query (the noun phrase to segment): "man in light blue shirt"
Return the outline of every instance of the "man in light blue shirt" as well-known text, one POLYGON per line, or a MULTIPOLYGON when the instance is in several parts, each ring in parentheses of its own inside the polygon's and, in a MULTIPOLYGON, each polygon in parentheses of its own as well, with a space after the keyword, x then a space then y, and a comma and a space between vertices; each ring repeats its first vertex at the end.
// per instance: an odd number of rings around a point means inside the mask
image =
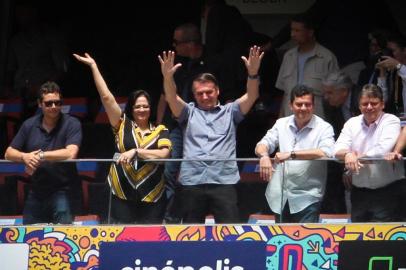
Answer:
POLYGON ((258 72, 263 55, 259 47, 255 46, 250 49, 248 58, 242 57, 248 72, 247 91, 243 96, 231 103, 220 105, 218 99, 220 91, 216 78, 211 73, 204 73, 197 76, 193 82, 192 89, 196 103, 186 104, 176 93, 176 85, 172 77, 181 64, 174 64, 174 51, 164 52, 159 58, 164 79, 164 89, 166 99, 173 114, 177 119, 182 129, 184 137, 183 148, 183 159, 202 159, 206 161, 197 161, 183 162, 180 170, 179 181, 182 186, 181 197, 183 209, 183 223, 204 223, 206 214, 213 214, 216 223, 230 223, 239 222, 235 185, 240 179, 237 165, 235 161, 207 161, 209 159, 236 159, 236 142, 235 138, 237 125, 251 108, 258 96, 259 79, 258 72))
POLYGON ((255 152, 260 158, 260 175, 262 179, 269 182, 266 192, 266 197, 271 209, 276 215, 276 222, 318 222, 319 218, 321 202, 325 189, 327 165, 326 161, 311 161, 309 160, 332 156, 334 142, 334 132, 332 126, 319 117, 313 114, 314 110, 314 95, 311 89, 305 86, 298 85, 291 91, 290 105, 293 115, 279 119, 256 146, 255 152), (274 170, 270 155, 278 148, 274 161, 277 166, 274 170))

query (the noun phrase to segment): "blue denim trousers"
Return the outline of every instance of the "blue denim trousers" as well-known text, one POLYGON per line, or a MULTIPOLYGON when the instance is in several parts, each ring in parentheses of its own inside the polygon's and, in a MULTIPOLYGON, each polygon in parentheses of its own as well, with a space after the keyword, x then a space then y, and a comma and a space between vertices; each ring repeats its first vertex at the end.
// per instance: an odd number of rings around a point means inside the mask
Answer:
POLYGON ((68 191, 61 190, 51 194, 51 195, 45 198, 38 198, 30 191, 27 198, 25 202, 23 213, 23 223, 26 224, 44 223, 65 224, 71 224, 73 220, 72 216, 71 211, 70 203, 68 195, 68 191))
POLYGON ((287 202, 284 207, 282 213, 282 215, 277 214, 275 215, 275 219, 276 223, 318 223, 319 221, 320 212, 321 206, 321 202, 317 202, 310 205, 301 211, 296 213, 290 213, 289 208, 289 203, 287 202))
MULTIPOLYGON (((177 183, 177 177, 179 172, 180 166, 180 162, 166 162, 164 170, 164 176, 166 180, 166 192, 167 198, 170 198, 173 194, 175 190, 177 183)), ((177 159, 183 157, 183 138, 182 131, 180 127, 175 127, 171 132, 169 136, 172 143, 171 158, 175 158, 177 159)))
MULTIPOLYGON (((166 198, 168 199, 167 204, 167 208, 165 212, 165 223, 170 224, 176 224, 181 223, 181 208, 179 192, 180 187, 177 181, 178 174, 180 169, 180 162, 166 162, 164 170, 164 177, 166 181, 166 198)), ((175 127, 170 134, 170 138, 172 145, 171 158, 183 158, 183 136, 182 131, 180 127, 175 127)))

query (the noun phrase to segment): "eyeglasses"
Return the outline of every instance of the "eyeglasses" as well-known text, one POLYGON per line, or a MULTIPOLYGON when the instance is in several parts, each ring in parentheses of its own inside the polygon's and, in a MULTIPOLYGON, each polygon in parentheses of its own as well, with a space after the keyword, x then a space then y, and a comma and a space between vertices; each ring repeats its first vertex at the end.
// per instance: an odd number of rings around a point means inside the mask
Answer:
POLYGON ((369 106, 374 107, 376 107, 382 103, 380 102, 362 102, 360 105, 361 107, 366 108, 369 106))
POLYGON ((173 38, 172 44, 175 46, 177 46, 181 44, 192 42, 191 40, 186 40, 182 41, 174 39, 173 38))
POLYGON ((61 106, 62 105, 62 101, 60 100, 51 100, 49 101, 45 101, 43 102, 46 108, 47 107, 52 107, 54 104, 57 108, 57 106, 61 106))
POLYGON ((148 109, 151 107, 148 105, 135 105, 132 107, 134 110, 143 108, 144 109, 148 109))

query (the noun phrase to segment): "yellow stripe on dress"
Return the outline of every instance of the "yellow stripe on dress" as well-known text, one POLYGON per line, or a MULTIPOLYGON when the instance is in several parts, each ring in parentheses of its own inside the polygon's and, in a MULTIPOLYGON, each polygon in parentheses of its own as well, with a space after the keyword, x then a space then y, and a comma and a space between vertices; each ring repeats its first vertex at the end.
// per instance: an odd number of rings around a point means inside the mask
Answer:
POLYGON ((117 196, 122 199, 126 200, 126 197, 122 189, 121 185, 119 181, 117 170, 115 166, 113 164, 110 168, 109 175, 108 177, 110 178, 111 187, 113 190, 116 196, 117 196))
POLYGON ((151 173, 150 172, 154 170, 155 166, 157 166, 158 165, 151 162, 149 162, 147 163, 137 170, 136 171, 132 165, 127 167, 126 165, 125 170, 131 181, 135 184, 136 184, 141 181, 147 176, 151 173))
POLYGON ((124 135, 125 137, 124 131, 126 120, 127 122, 126 116, 124 116, 124 120, 122 120, 117 134, 118 138, 118 148, 120 153, 122 153, 126 151, 125 147, 124 146, 124 135))
POLYGON ((172 147, 172 144, 170 140, 166 138, 161 138, 163 139, 159 139, 158 144, 158 148, 167 147, 168 147, 170 151, 172 147))
MULTIPOLYGON (((144 138, 144 140, 139 141, 140 143, 141 148, 145 147, 145 145, 147 145, 154 139, 158 136, 161 131, 165 129, 165 126, 161 125, 159 125, 152 133, 144 138)), ((138 140, 138 135, 137 138, 138 140)))
POLYGON ((160 199, 163 193, 165 186, 165 181, 164 179, 160 179, 162 180, 155 186, 153 190, 146 195, 142 200, 142 201, 147 202, 155 202, 160 199))

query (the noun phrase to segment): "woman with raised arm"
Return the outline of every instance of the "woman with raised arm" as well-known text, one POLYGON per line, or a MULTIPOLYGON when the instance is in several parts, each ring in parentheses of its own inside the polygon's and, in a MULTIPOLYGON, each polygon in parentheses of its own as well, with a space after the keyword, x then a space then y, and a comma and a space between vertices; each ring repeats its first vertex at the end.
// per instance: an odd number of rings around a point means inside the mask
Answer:
POLYGON ((164 213, 166 205, 166 199, 164 195, 165 183, 162 174, 163 166, 157 163, 141 161, 145 159, 166 158, 170 155, 171 144, 166 126, 160 125, 156 127, 149 121, 151 110, 151 102, 149 94, 143 90, 134 91, 129 96, 128 101, 123 112, 110 91, 99 70, 95 61, 88 53, 83 56, 73 54, 77 60, 89 66, 92 72, 96 87, 114 133, 116 151, 121 153, 116 163, 112 163, 108 176, 108 180, 113 194, 111 204, 111 216, 114 223, 162 223, 164 213))

